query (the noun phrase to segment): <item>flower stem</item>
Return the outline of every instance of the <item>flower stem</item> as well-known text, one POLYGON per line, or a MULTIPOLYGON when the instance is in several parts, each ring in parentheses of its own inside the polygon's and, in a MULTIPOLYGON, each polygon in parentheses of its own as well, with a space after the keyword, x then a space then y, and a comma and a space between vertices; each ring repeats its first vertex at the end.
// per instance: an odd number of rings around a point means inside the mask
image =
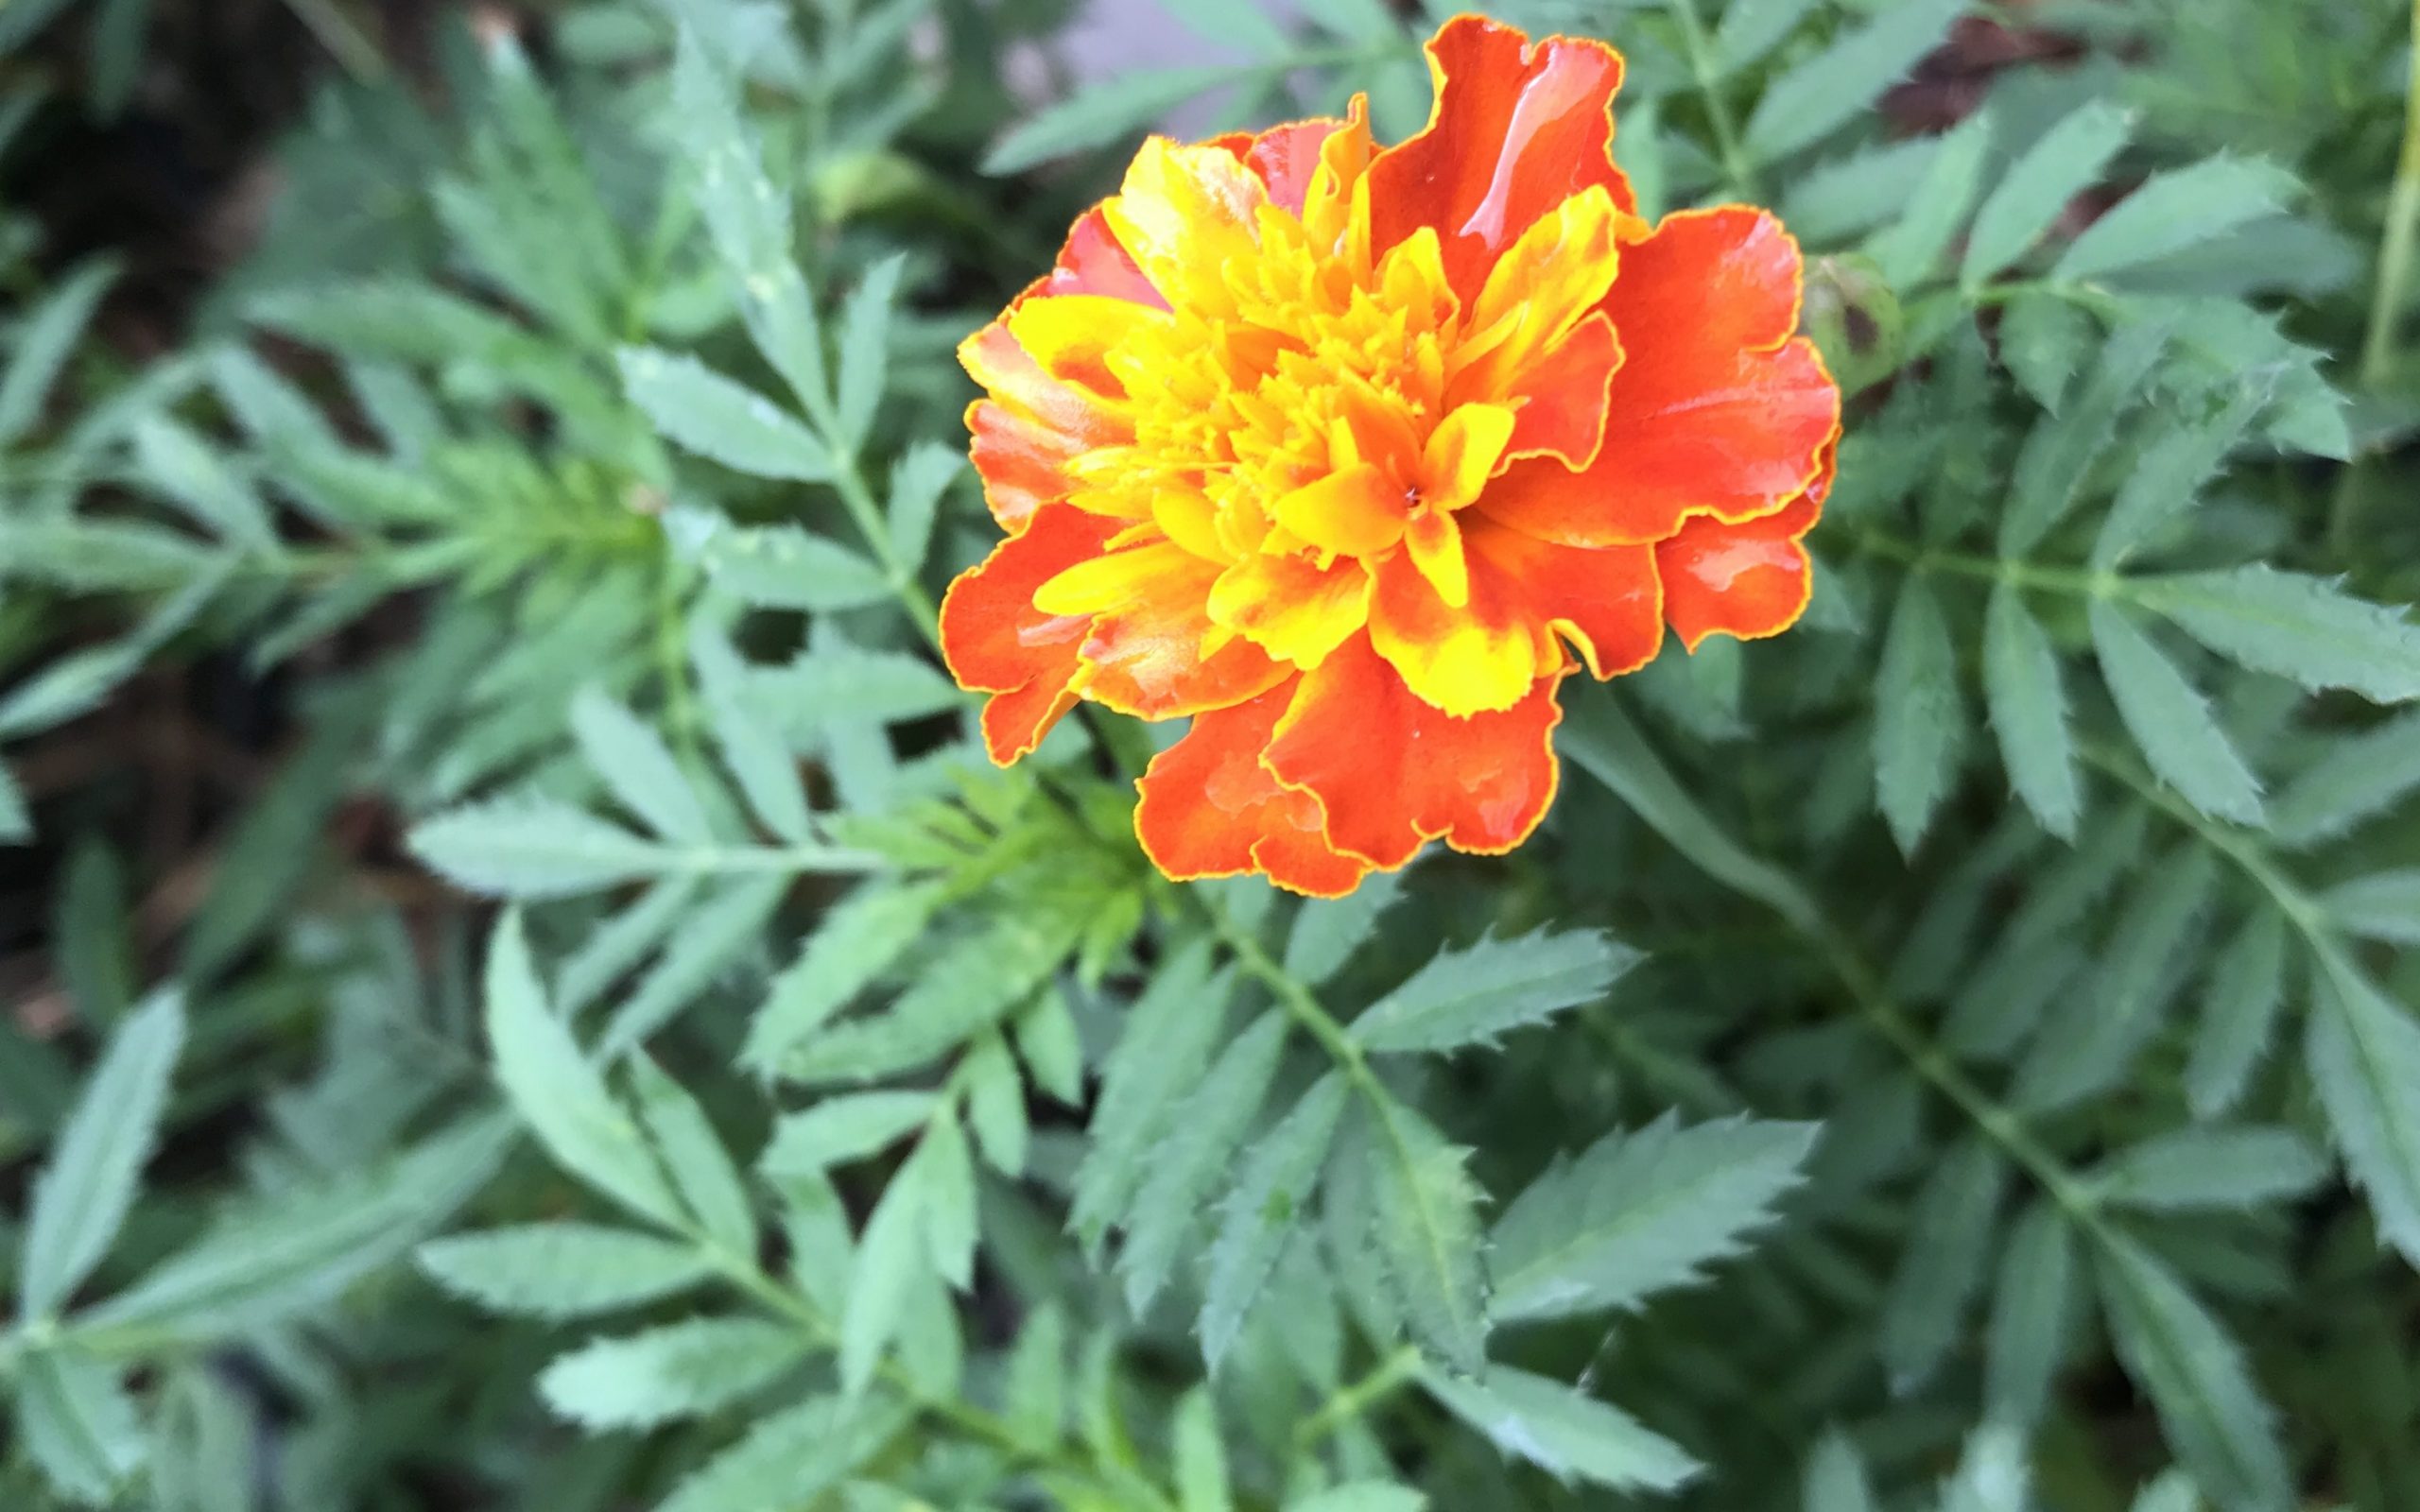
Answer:
POLYGON ((2395 176, 2392 185, 2375 289, 2360 368, 2363 384, 2374 387, 2387 377, 2394 363, 2394 335, 2407 296, 2416 236, 2420 232, 2420 0, 2413 0, 2411 15, 2412 47, 2403 134, 2395 176))

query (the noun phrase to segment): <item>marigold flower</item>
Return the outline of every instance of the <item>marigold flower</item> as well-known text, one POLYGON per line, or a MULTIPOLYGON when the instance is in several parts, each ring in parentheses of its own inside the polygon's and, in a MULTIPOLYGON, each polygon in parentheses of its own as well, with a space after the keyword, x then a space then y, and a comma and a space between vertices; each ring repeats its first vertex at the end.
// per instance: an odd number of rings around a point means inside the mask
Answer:
POLYGON ((1611 151, 1618 52, 1462 15, 1427 43, 1437 101, 1421 133, 1374 151, 1358 97, 1347 114, 1188 146, 1148 140, 1114 197, 1078 220, 1055 266, 959 350, 986 396, 969 409, 974 458, 1006 541, 954 584, 942 611, 946 660, 962 685, 993 694, 981 722, 990 755, 1005 765, 1028 751, 1080 696, 1140 718, 1194 721, 1140 780, 1136 832, 1154 863, 1175 879, 1256 872, 1298 892, 1335 896, 1441 838, 1462 851, 1504 852, 1534 830, 1557 787, 1558 685, 1580 665, 1606 679, 1650 662, 1668 624, 1692 650, 1708 634, 1769 637, 1795 622, 1810 592, 1803 547, 1832 475, 1840 393, 1798 325, 1802 268, 1795 245, 1768 212, 1734 205, 1644 221, 1611 151))

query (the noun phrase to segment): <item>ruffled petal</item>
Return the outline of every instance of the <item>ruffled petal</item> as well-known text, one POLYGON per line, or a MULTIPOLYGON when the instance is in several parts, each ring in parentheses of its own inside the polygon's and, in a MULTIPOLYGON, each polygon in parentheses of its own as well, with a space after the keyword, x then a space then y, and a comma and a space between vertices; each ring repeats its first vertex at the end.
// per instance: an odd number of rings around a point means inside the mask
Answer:
POLYGON ((1624 356, 1607 389, 1605 441, 1593 465, 1578 474, 1549 461, 1518 462, 1483 497, 1480 507, 1494 517, 1542 537, 1573 544, 1640 543, 1667 539, 1693 513, 1737 522, 1772 512, 1806 490, 1840 425, 1840 394, 1810 342, 1792 338, 1802 288, 1799 251, 1776 220, 1759 210, 1727 207, 1670 215, 1649 237, 1625 249, 1620 274, 1603 306, 1619 335, 1624 356))
POLYGON ((1257 255, 1257 212, 1269 199, 1269 188, 1235 153, 1218 146, 1185 146, 1154 136, 1146 140, 1128 170, 1119 194, 1100 206, 1111 229, 1145 275, 1174 305, 1200 314, 1232 309, 1234 298, 1224 280, 1229 264, 1257 255))
POLYGON ((1084 294, 1111 297, 1163 309, 1168 308, 1166 301, 1116 238, 1101 208, 1097 206, 1077 220, 1042 292, 1051 296, 1084 294))
POLYGON ((1493 594, 1517 604, 1526 619, 1562 636, 1580 653, 1592 674, 1601 679, 1637 670, 1654 658, 1661 642, 1663 624, 1661 591, 1653 548, 1646 546, 1574 547, 1548 542, 1492 521, 1465 516, 1465 541, 1475 577, 1491 585, 1493 594))
POLYGON ((1074 564, 1040 587, 1033 597, 1041 613, 1091 616, 1091 627, 1080 645, 1085 695, 1118 712, 1149 719, 1178 717, 1232 704, 1263 692, 1289 673, 1251 643, 1211 620, 1208 599, 1223 567, 1194 556, 1153 531, 1147 541, 1074 564))
POLYGON ((1533 682, 1561 661, 1541 619, 1530 612, 1520 596, 1518 582, 1471 560, 1463 551, 1463 603, 1453 603, 1409 552, 1398 553, 1377 565, 1370 618, 1370 643, 1415 696, 1447 713, 1463 716, 1512 708, 1529 693, 1533 682))
POLYGON ((1323 568, 1302 557, 1255 553, 1225 570, 1213 586, 1208 602, 1209 614, 1218 623, 1239 632, 1273 658, 1304 669, 1311 669, 1367 623, 1371 576, 1358 559, 1340 558, 1323 568))
POLYGON ((940 618, 942 647, 949 670, 962 687, 995 694, 984 711, 983 730, 990 757, 1002 765, 1031 750, 1076 698, 1080 674, 1080 650, 1091 625, 1087 617, 1052 615, 1034 607, 1033 594, 1044 582, 1101 552, 1115 524, 1059 505, 1037 510, 1023 532, 1002 541, 985 561, 959 576, 942 602, 940 618))
POLYGON ((1198 715, 1186 735, 1154 758, 1138 785, 1135 831, 1147 853, 1165 874, 1181 881, 1259 872, 1288 890, 1329 898, 1348 892, 1368 873, 1366 862, 1336 851, 1325 840, 1321 804, 1310 794, 1280 785, 1260 760, 1276 722, 1293 698, 1294 688, 1288 684, 1233 707, 1198 715))
POLYGON ((1426 45, 1436 95, 1428 124, 1419 134, 1374 158, 1369 172, 1373 244, 1381 253, 1424 225, 1436 227, 1444 240, 1444 262, 1455 289, 1466 299, 1477 294, 1495 258, 1539 218, 1589 186, 1605 186, 1622 212, 1635 211, 1635 200, 1624 175, 1613 164, 1611 102, 1624 72, 1619 53, 1597 42, 1557 37, 1534 43, 1513 27, 1471 15, 1454 17, 1426 45))
POLYGON ((1654 548, 1667 620, 1692 651, 1710 634, 1724 633, 1745 640, 1774 636, 1796 622, 1811 595, 1811 563, 1801 540, 1816 523, 1832 476, 1833 448, 1826 448, 1821 473, 1806 492, 1779 511, 1735 524, 1707 515, 1690 519, 1676 536, 1654 548))
POLYGON ((1303 679, 1270 744, 1263 763, 1280 782, 1316 796, 1326 816, 1326 840, 1332 848, 1387 869, 1404 865, 1426 840, 1442 836, 1458 850, 1501 853, 1527 839, 1550 803, 1559 778, 1550 732, 1561 718, 1554 693, 1560 678, 1540 679, 1512 709, 1461 720, 1448 716, 1413 695, 1364 639, 1356 639, 1303 679))
POLYGON ((974 435, 972 459, 983 481, 987 503, 1004 530, 1019 531, 1039 507, 1063 499, 1079 486, 1067 465, 1087 453, 1131 439, 1132 428, 1114 408, 1080 388, 1050 377, 1011 335, 1005 316, 966 339, 958 350, 961 365, 991 397, 972 404, 966 418, 974 435))
POLYGON ((1511 381, 1505 397, 1517 405, 1515 425, 1506 452, 1514 458, 1548 457, 1566 469, 1585 469, 1598 458, 1607 431, 1608 387, 1625 357, 1611 320, 1599 311, 1573 328, 1511 381))
POLYGON ((1303 215, 1327 138, 1347 127, 1347 122, 1332 118, 1315 118, 1270 128, 1248 138, 1236 153, 1267 187, 1269 203, 1298 218, 1303 215))

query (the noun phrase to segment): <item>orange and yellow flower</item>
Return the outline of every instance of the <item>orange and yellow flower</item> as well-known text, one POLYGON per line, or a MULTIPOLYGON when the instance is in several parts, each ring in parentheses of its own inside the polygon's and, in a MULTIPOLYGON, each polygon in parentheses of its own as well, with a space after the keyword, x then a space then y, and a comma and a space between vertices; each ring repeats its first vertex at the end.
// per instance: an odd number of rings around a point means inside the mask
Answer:
POLYGON ((1693 649, 1708 634, 1769 637, 1795 622, 1810 593, 1804 537, 1831 481, 1840 394, 1798 324, 1802 272, 1797 248, 1769 213, 1734 205, 1644 221, 1611 152, 1616 51, 1462 16, 1427 44, 1437 98, 1426 129, 1393 147, 1374 149, 1363 110, 1192 146, 1147 141, 1115 196, 1078 220, 1054 268, 959 350, 985 396, 969 410, 974 459, 1006 541, 954 584, 942 610, 945 656, 962 685, 992 694, 981 727, 995 762, 1023 756, 1080 697, 1140 718, 1193 720, 1140 780, 1136 832, 1156 865, 1178 879, 1255 872, 1298 892, 1335 896, 1441 838, 1462 851, 1504 852, 1534 830, 1555 792, 1559 684, 1581 665, 1601 679, 1637 669, 1656 655, 1667 624, 1693 649))

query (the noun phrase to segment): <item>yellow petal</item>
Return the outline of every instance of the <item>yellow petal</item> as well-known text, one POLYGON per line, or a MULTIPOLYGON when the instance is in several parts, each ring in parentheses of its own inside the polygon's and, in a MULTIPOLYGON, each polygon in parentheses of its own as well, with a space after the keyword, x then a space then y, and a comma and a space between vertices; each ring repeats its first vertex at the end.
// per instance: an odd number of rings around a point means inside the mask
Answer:
POLYGON ((1218 146, 1181 146, 1162 137, 1148 139, 1129 168, 1119 195, 1103 203, 1102 212, 1120 242, 1150 279, 1177 306, 1205 316, 1229 312, 1235 301, 1223 276, 1230 263, 1257 256, 1257 210, 1267 199, 1264 183, 1234 154, 1218 146))
POLYGON ((1431 435, 1423 452, 1420 490, 1421 500, 1435 511, 1459 510, 1476 500, 1497 466, 1514 430, 1515 415, 1511 408, 1495 404, 1464 404, 1451 411, 1431 435))
POLYGON ((1191 489, 1161 488, 1151 495, 1151 518, 1169 539, 1191 554, 1214 561, 1230 560, 1234 555, 1221 541, 1217 525, 1217 507, 1209 498, 1191 489))
POLYGON ((1033 606, 1044 614, 1058 616, 1086 615, 1118 611, 1150 602, 1169 575, 1199 569, 1199 561, 1171 541, 1156 541, 1079 562, 1045 581, 1033 595, 1033 606))
POLYGON ((1373 554, 1393 544, 1402 535, 1405 518, 1404 491, 1379 468, 1363 462, 1333 472, 1318 481, 1277 498, 1271 509, 1277 523, 1300 540, 1323 551, 1355 556, 1373 554))
POLYGON ((1403 540, 1414 565, 1447 607, 1460 610, 1469 603, 1469 578, 1461 528, 1451 515, 1428 510, 1409 523, 1403 540))
POLYGON ((1502 395, 1512 378, 1606 298, 1614 284, 1618 261, 1616 237, 1620 216, 1607 189, 1591 185, 1533 224, 1496 262, 1471 310, 1464 328, 1471 334, 1460 354, 1462 367, 1452 378, 1452 394, 1458 399, 1485 400, 1502 395))
POLYGON ((1271 658, 1307 670, 1316 666, 1366 623, 1371 585, 1367 569, 1357 559, 1340 559, 1324 569, 1296 556, 1261 555, 1246 558, 1221 575, 1210 592, 1208 607, 1212 620, 1240 631, 1271 658))
POLYGON ((1171 318, 1167 313, 1124 300, 1096 295, 1069 295, 1029 299, 1010 313, 1006 321, 1010 334, 1042 369, 1057 378, 1112 397, 1124 394, 1124 386, 1109 369, 1108 356, 1143 331, 1167 326, 1171 318))

